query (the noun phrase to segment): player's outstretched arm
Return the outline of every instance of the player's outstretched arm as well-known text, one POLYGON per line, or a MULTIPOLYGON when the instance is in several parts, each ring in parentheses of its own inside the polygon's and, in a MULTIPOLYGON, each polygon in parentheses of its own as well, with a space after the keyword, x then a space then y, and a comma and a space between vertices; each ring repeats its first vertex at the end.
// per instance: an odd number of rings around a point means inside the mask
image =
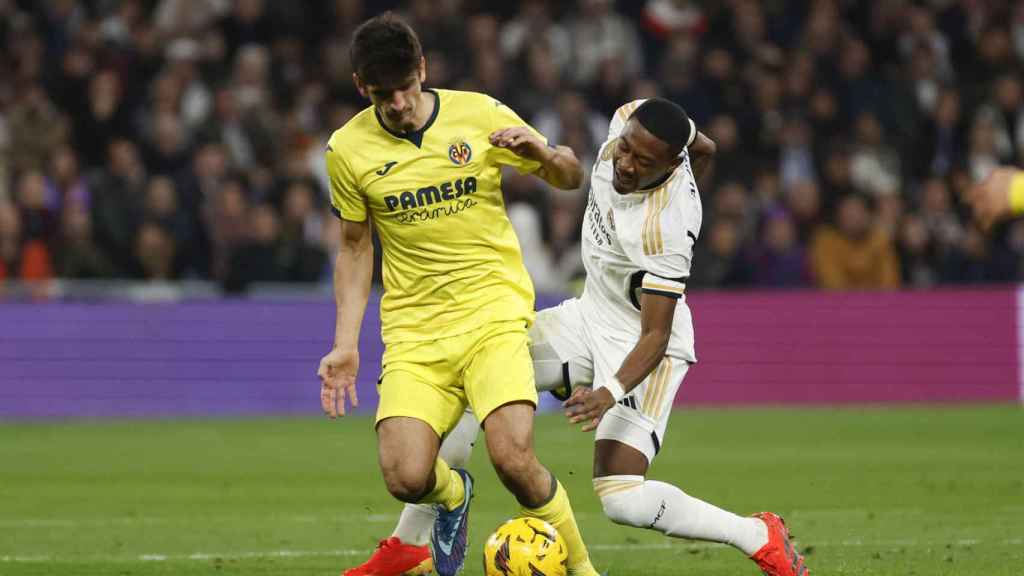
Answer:
POLYGON ((498 130, 489 135, 490 143, 494 146, 508 149, 519 156, 540 162, 542 166, 534 173, 555 188, 570 190, 579 188, 583 181, 583 173, 579 162, 572 149, 566 146, 549 146, 526 127, 512 127, 498 130))
POLYGON ((694 175, 699 185, 708 169, 711 165, 717 150, 717 144, 702 132, 698 131, 693 141, 688 148, 688 150, 694 175))
POLYGON ((595 429, 604 413, 626 394, 641 383, 658 365, 663 359, 668 346, 677 298, 644 292, 641 297, 641 336, 610 382, 596 382, 593 389, 578 387, 565 403, 566 415, 572 423, 584 422, 583 432, 595 429))
POLYGON ((372 278, 373 256, 369 219, 357 222, 342 219, 340 223, 341 229, 341 246, 335 261, 334 278, 334 291, 337 310, 334 342, 332 350, 321 359, 317 373, 321 381, 321 400, 323 411, 332 418, 345 415, 346 393, 353 406, 359 406, 355 386, 359 363, 358 343, 361 325, 368 300, 372 278))
POLYGON ((1024 171, 1013 167, 999 167, 981 182, 968 190, 966 199, 973 211, 976 219, 983 229, 987 229, 997 222, 1007 217, 1024 215, 1024 171))

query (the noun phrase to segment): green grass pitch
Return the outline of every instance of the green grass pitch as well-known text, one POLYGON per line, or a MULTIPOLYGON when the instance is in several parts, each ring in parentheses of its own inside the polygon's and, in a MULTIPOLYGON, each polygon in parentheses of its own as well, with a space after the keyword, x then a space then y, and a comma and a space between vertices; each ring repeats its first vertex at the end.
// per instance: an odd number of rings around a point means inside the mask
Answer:
MULTIPOLYGON (((0 575, 333 575, 364 558, 379 537, 388 534, 399 509, 380 482, 370 419, 360 416, 335 422, 317 419, 204 420, 0 425, 0 575)), ((995 407, 768 410, 686 410, 676 412, 651 477, 676 483, 692 494, 743 514, 768 509, 784 515, 806 554, 813 575, 1024 575, 1024 412, 1018 406, 995 407)), ((570 428, 556 414, 538 418, 537 451, 568 488, 597 567, 614 575, 755 575, 758 570, 737 552, 724 546, 667 539, 655 533, 616 526, 605 519, 590 488, 590 437, 570 428)), ((481 547, 488 533, 517 508, 495 478, 483 450, 477 449, 471 467, 479 483, 471 519, 471 550, 466 573, 481 574, 481 547)))

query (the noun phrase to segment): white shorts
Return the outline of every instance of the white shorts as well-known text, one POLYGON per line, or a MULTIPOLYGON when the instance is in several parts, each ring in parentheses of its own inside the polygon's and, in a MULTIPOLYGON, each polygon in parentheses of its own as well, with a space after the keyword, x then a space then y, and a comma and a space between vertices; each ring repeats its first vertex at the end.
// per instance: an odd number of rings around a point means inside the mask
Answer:
MULTIPOLYGON (((539 311, 530 333, 538 388, 544 390, 603 383, 613 377, 637 342, 639 331, 633 336, 594 331, 583 313, 578 299, 569 299, 555 307, 539 311)), ((652 373, 605 414, 596 431, 596 439, 616 440, 637 449, 651 462, 661 448, 675 396, 689 368, 689 361, 666 355, 652 373)))

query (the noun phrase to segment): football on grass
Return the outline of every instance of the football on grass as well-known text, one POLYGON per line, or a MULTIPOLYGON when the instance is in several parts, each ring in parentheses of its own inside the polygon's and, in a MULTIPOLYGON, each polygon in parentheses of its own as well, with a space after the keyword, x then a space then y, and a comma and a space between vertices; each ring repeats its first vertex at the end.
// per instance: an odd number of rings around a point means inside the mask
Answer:
POLYGON ((567 548, 563 539, 553 526, 537 518, 515 518, 504 523, 489 537, 484 548, 484 573, 488 576, 565 576, 567 572, 567 548))

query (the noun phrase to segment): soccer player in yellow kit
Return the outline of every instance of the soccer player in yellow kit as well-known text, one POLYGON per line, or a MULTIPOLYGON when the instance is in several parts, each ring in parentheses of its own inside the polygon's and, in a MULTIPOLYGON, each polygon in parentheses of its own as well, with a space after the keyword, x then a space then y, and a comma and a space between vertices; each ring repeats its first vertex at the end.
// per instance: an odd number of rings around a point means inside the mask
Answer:
POLYGON ((511 166, 565 190, 579 187, 583 172, 571 149, 551 146, 505 105, 483 94, 422 88, 426 66, 417 36, 405 23, 389 13, 364 22, 354 34, 350 53, 357 89, 373 103, 332 135, 326 153, 332 205, 341 222, 342 245, 336 260, 334 276, 337 314, 333 349, 319 362, 322 408, 332 417, 344 414, 346 393, 353 404, 359 359, 357 341, 370 289, 372 266, 371 221, 379 236, 383 254, 382 336, 385 345, 376 419, 380 467, 389 492, 403 502, 435 504, 439 513, 430 538, 434 567, 441 576, 455 575, 464 565, 472 478, 465 470, 451 469, 438 455, 441 438, 460 420, 468 403, 484 427, 487 448, 498 475, 522 506, 521 514, 547 520, 565 538, 569 551, 569 574, 595 576, 564 488, 538 461, 533 450, 533 420, 537 399, 526 330, 533 320, 534 294, 513 230, 505 212, 500 187, 501 166, 511 166))

